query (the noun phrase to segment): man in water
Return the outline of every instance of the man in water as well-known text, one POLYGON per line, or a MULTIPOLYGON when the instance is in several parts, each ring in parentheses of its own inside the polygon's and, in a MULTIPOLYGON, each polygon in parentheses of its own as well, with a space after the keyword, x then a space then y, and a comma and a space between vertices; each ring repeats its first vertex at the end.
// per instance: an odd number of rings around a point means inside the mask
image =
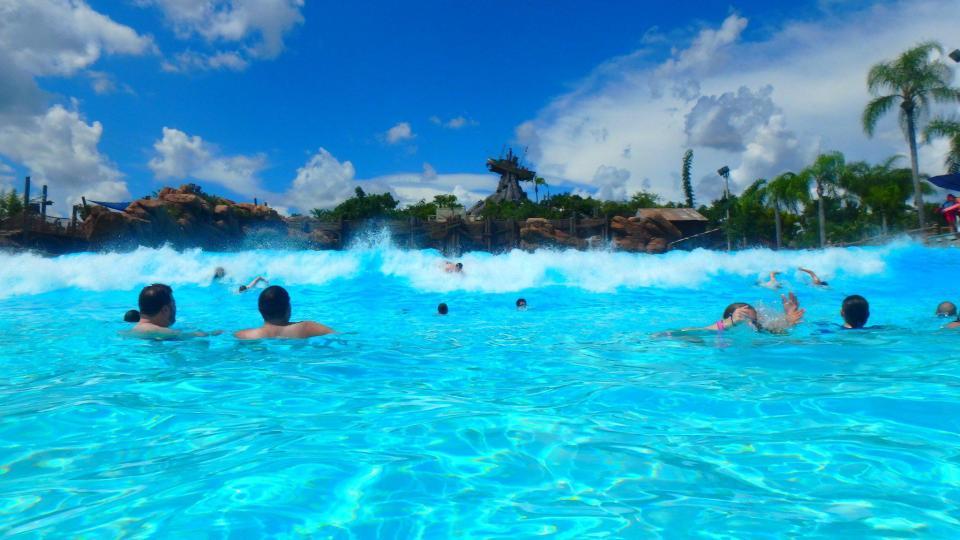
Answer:
POLYGON ((448 261, 445 264, 445 271, 448 273, 462 273, 463 268, 463 264, 459 262, 455 263, 448 261))
POLYGON ((870 314, 868 301, 863 297, 859 295, 852 295, 844 298, 841 309, 841 315, 844 320, 844 329, 861 329, 866 325, 870 314))
POLYGON ((261 293, 258 300, 258 308, 265 323, 261 327, 239 331, 234 334, 237 339, 246 340, 272 338, 285 338, 302 339, 334 333, 334 330, 324 325, 312 321, 290 322, 291 312, 291 304, 289 294, 284 288, 275 285, 266 288, 261 293))
POLYGON ((247 285, 241 285, 238 290, 241 293, 245 292, 255 287, 258 283, 262 282, 265 283, 269 283, 267 280, 260 276, 258 276, 247 285))
POLYGON ((799 271, 805 273, 809 275, 812 281, 812 285, 818 287, 827 287, 828 283, 822 280, 811 270, 803 268, 798 268, 799 271))
POLYGON ((944 301, 937 305, 935 313, 937 317, 946 318, 957 318, 957 308, 955 304, 949 301, 944 301))
POLYGON ((516 306, 517 310, 525 311, 527 308, 527 302, 524 298, 520 298, 516 300, 516 306))
POLYGON ((138 323, 140 320, 140 312, 136 310, 129 310, 124 314, 123 321, 129 323, 138 323))
POLYGON ((782 273, 778 271, 771 271, 769 274, 769 279, 765 282, 760 282, 759 285, 773 290, 778 289, 782 286, 781 285, 776 277, 782 273))
POLYGON ((225 276, 225 269, 222 267, 216 267, 214 272, 213 279, 215 281, 222 280, 225 276))
POLYGON ((186 334, 170 328, 176 321, 176 303, 173 296, 172 288, 167 285, 156 283, 143 288, 138 298, 139 310, 139 320, 131 331, 134 333, 146 336, 167 337, 206 337, 212 335, 219 335, 222 331, 215 331, 210 333, 202 332, 194 332, 186 334))
POLYGON ((438 306, 437 311, 439 315, 447 315, 448 313, 448 308, 447 304, 441 302, 438 306))

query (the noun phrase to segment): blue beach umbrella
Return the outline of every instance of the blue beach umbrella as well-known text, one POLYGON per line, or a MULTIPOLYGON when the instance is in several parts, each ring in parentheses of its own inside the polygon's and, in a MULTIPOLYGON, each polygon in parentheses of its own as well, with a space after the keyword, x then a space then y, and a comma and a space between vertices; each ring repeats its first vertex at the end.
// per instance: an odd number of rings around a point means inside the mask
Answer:
POLYGON ((945 175, 935 176, 928 179, 929 182, 937 186, 947 190, 960 191, 960 174, 949 174, 945 175))

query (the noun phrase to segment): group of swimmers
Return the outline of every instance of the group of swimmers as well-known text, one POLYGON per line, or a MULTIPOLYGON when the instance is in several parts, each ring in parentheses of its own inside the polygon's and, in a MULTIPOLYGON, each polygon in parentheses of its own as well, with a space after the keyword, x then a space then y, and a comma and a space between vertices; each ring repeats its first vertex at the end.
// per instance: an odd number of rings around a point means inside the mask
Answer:
MULTIPOLYGON (((291 322, 291 303, 289 294, 282 286, 270 285, 261 292, 258 299, 258 309, 263 319, 262 326, 237 331, 233 334, 237 339, 246 340, 277 338, 307 338, 334 333, 333 329, 313 321, 291 322)), ((221 334, 221 331, 183 333, 171 328, 176 320, 176 304, 171 286, 157 283, 143 288, 138 298, 139 310, 129 310, 124 317, 124 321, 136 323, 131 332, 144 337, 175 338, 180 337, 202 337, 221 334)), ((745 324, 757 331, 782 333, 802 322, 805 312, 795 294, 781 295, 784 317, 761 322, 758 310, 750 304, 738 302, 728 305, 717 322, 703 328, 693 328, 685 330, 704 330, 721 332, 745 324)), ((844 329, 860 329, 866 327, 870 314, 869 302, 861 295, 850 295, 843 300, 840 311, 844 329)), ((955 319, 946 328, 960 328, 957 305, 945 300, 937 306, 935 313, 938 317, 955 319)), ((773 290, 782 287, 777 278, 782 272, 774 271, 769 273, 769 279, 758 284, 773 290)), ((820 279, 811 269, 797 268, 811 278, 811 286, 827 288, 828 282, 820 279)), ((270 283, 259 275, 250 283, 239 287, 238 292, 242 293, 252 289, 261 283, 270 283)), ((446 262, 444 270, 451 273, 462 273, 463 263, 446 262)), ((450 312, 447 303, 440 303, 437 308, 438 315, 445 316, 450 312)), ((517 310, 527 310, 527 299, 519 298, 515 303, 517 310)), ((218 267, 214 273, 214 280, 222 280, 225 275, 224 268, 218 267)))

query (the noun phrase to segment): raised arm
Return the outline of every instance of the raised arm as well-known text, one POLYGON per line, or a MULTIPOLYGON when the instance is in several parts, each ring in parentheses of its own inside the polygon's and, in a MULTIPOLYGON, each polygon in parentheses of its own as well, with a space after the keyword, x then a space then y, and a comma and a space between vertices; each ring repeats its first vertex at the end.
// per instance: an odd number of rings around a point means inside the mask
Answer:
POLYGON ((811 270, 802 267, 797 269, 807 274, 810 276, 814 285, 822 285, 823 283, 821 279, 811 270))

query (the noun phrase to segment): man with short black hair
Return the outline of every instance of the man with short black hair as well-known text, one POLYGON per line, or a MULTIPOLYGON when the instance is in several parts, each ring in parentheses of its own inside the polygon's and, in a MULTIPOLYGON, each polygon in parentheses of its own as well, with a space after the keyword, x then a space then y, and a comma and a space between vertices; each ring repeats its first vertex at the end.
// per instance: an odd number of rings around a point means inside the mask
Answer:
POLYGON ((869 318, 869 303, 865 298, 859 295, 850 295, 843 300, 841 311, 841 315, 844 320, 844 328, 849 329, 859 329, 865 326, 869 318))
POLYGON ((272 338, 287 338, 300 339, 329 334, 335 332, 331 328, 312 321, 307 321, 291 323, 291 304, 289 295, 284 288, 275 285, 266 288, 261 293, 258 300, 258 308, 265 323, 261 327, 239 331, 234 334, 236 338, 246 340, 272 338))
POLYGON ((173 296, 172 288, 167 285, 156 283, 143 288, 139 296, 139 321, 131 331, 135 333, 150 336, 156 336, 168 338, 193 337, 206 337, 212 335, 220 335, 220 330, 209 333, 199 331, 186 334, 170 328, 176 321, 176 303, 173 296))

